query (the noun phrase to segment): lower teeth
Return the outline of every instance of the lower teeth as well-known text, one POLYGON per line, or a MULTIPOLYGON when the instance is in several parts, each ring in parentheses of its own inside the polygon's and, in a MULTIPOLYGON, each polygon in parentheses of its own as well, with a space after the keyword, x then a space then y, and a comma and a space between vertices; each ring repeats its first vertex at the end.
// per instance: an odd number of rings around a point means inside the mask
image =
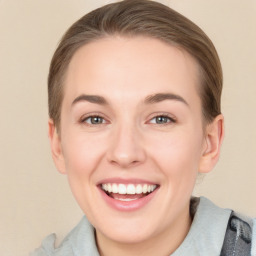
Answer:
POLYGON ((140 196, 138 195, 128 195, 130 194, 122 195, 124 194, 120 195, 116 193, 110 193, 106 192, 107 195, 112 198, 116 200, 123 201, 132 201, 140 199, 150 194, 150 193, 141 194, 140 196))
POLYGON ((139 199, 137 198, 132 199, 130 198, 125 198, 127 199, 123 198, 113 198, 120 201, 131 201, 139 199))

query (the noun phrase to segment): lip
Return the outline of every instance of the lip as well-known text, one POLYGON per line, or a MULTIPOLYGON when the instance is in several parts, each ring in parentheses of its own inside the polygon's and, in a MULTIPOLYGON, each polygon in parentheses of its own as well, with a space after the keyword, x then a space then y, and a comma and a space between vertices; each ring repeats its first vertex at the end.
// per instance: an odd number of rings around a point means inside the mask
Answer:
POLYGON ((133 180, 125 180, 117 178, 115 179, 106 179, 97 185, 100 194, 107 205, 114 209, 118 211, 126 212, 139 210, 140 209, 147 205, 155 196, 160 186, 158 185, 156 189, 152 192, 146 196, 141 198, 130 201, 123 201, 117 200, 109 196, 102 190, 101 185, 103 183, 112 183, 133 184, 148 184, 150 185, 157 184, 143 180, 137 180, 139 179, 133 180))
POLYGON ((158 185, 157 183, 142 179, 131 179, 115 178, 108 178, 110 179, 105 179, 98 182, 97 185, 105 184, 110 183, 123 184, 127 184, 125 185, 130 184, 143 184, 154 185, 158 185))

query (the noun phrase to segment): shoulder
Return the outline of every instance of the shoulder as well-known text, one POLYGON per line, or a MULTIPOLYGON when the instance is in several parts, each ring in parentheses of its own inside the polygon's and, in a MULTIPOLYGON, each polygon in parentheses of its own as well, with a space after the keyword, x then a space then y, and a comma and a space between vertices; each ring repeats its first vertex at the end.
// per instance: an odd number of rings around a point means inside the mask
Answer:
POLYGON ((236 212, 232 211, 227 226, 224 240, 221 253, 221 256, 230 255, 241 256, 239 255, 245 256, 249 256, 252 254, 253 250, 253 243, 255 239, 254 230, 253 232, 254 221, 253 219, 236 212))
POLYGON ((252 234, 252 247, 251 254, 252 256, 256 256, 256 218, 253 219, 252 234))
MULTIPOLYGON (((221 224, 226 228, 224 233, 222 245, 221 256, 232 255, 240 256, 241 255, 245 256, 248 255, 252 256, 256 256, 256 219, 252 218, 231 210, 222 209, 215 206, 208 200, 204 198, 201 198, 200 201, 203 200, 202 205, 209 209, 213 210, 215 215, 219 218, 222 216, 223 219, 224 215, 220 214, 222 210, 223 214, 226 210, 226 217, 222 220, 226 220, 221 224)), ((201 208, 201 214, 205 213, 201 208)), ((216 225, 217 223, 213 224, 216 225)))
POLYGON ((30 256, 88 256, 99 256, 97 249, 95 240, 94 235, 94 229, 85 217, 83 217, 76 227, 70 232, 62 242, 59 247, 55 248, 56 235, 52 234, 46 237, 43 241, 40 248, 36 249, 35 251, 30 254, 30 256))
MULTIPOLYGON (((225 255, 241 255, 245 256, 247 254, 221 254, 224 245, 227 232, 232 215, 234 212, 229 209, 224 209, 217 206, 206 198, 202 197, 198 198, 192 198, 191 203, 191 207, 190 211, 193 218, 192 224, 190 230, 185 239, 178 249, 171 256, 192 255, 202 256, 206 255, 208 256, 225 255)), ((252 256, 256 256, 255 250, 256 248, 256 244, 252 244, 256 242, 256 220, 249 218, 245 217, 241 217, 241 219, 244 223, 240 222, 236 222, 236 219, 234 219, 235 223, 232 221, 232 226, 242 223, 243 224, 240 228, 235 231, 235 236, 232 235, 231 239, 228 240, 233 242, 233 238, 238 234, 236 231, 241 230, 239 231, 244 232, 251 231, 247 233, 243 233, 243 237, 246 236, 251 235, 251 248, 252 256), (248 221, 249 225, 246 224, 248 221)), ((229 243, 226 247, 230 252, 230 246, 234 243, 229 243)), ((235 212, 235 216, 241 216, 237 215, 235 212)))

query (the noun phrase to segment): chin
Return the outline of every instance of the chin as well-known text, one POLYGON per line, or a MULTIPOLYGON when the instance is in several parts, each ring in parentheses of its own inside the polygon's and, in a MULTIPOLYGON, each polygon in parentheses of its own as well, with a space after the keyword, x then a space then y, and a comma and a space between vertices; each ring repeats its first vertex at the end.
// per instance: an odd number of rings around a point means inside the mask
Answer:
POLYGON ((147 240, 154 236, 153 232, 149 230, 143 228, 137 229, 139 228, 134 228, 130 226, 130 227, 113 228, 110 230, 97 230, 96 228, 96 234, 99 235, 97 234, 103 235, 106 239, 111 240, 116 243, 127 244, 134 244, 146 241, 147 240))

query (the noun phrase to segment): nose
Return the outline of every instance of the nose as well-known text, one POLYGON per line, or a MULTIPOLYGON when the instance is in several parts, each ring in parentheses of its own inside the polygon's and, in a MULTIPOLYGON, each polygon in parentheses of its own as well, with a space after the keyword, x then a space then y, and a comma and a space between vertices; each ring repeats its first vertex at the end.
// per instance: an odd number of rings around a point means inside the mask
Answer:
POLYGON ((117 127, 112 131, 112 135, 109 144, 107 155, 108 161, 123 168, 129 168, 140 164, 144 162, 146 158, 146 154, 143 146, 142 139, 141 135, 139 131, 135 126, 130 125, 124 125, 121 127, 117 127))

